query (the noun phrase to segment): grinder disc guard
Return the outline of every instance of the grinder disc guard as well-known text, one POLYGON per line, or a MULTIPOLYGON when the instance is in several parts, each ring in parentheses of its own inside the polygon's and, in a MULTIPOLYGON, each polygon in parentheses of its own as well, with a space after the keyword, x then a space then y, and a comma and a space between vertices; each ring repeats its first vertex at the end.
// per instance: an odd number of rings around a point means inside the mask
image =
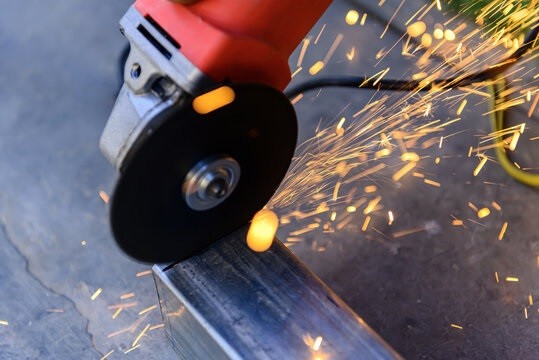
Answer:
POLYGON ((231 103, 204 115, 196 113, 190 100, 162 111, 151 123, 152 129, 151 135, 138 146, 123 168, 111 201, 111 219, 112 231, 119 246, 129 255, 140 261, 162 263, 182 260, 196 253, 220 238, 250 221, 253 215, 264 206, 278 187, 288 168, 295 149, 297 134, 297 124, 294 110, 287 98, 277 90, 261 85, 240 84, 228 86, 234 90, 235 98, 231 103), (183 185, 187 175, 203 160, 221 157, 231 158, 238 164, 241 171, 237 185, 226 199, 212 208, 204 210, 194 210, 186 201, 183 185))

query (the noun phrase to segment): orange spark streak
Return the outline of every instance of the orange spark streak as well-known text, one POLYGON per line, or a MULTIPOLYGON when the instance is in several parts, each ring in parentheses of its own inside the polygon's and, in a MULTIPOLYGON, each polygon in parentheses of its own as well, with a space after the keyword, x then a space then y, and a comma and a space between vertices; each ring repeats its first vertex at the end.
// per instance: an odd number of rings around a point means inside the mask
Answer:
POLYGON ((504 223, 498 236, 498 240, 502 240, 507 229, 508 223, 509 222, 504 222, 504 223))

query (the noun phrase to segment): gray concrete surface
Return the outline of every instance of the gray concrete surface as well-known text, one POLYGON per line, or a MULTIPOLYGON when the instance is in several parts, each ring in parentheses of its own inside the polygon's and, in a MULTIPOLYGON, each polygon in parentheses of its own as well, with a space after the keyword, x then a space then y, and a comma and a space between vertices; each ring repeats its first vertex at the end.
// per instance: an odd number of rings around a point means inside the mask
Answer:
MULTIPOLYGON (((151 277, 134 275, 150 268, 127 259, 114 244, 108 228, 107 208, 98 195, 99 190, 111 191, 116 175, 97 149, 98 139, 114 100, 117 87, 116 59, 124 43, 116 24, 130 2, 82 1, 44 3, 33 0, 24 2, 2 1, 0 16, 0 277, 0 319, 9 323, 0 327, 0 357, 7 359, 60 358, 97 359, 113 350, 109 358, 165 359, 175 357, 160 328, 148 332, 139 341, 141 346, 124 355, 144 328, 162 322, 157 309, 138 315, 158 302, 151 277), (131 303, 113 320, 114 304, 131 303), (133 292, 136 296, 123 300, 119 296, 133 292), (94 300, 90 299, 100 287, 103 292, 94 300)), ((308 232, 292 249, 392 346, 407 358, 444 359, 536 359, 539 352, 539 316, 536 305, 529 305, 528 296, 536 299, 539 282, 537 260, 539 249, 536 221, 539 193, 512 181, 494 161, 489 161, 478 177, 471 176, 478 160, 465 157, 469 146, 477 146, 477 136, 490 132, 484 113, 488 108, 480 96, 469 96, 463 119, 447 132, 461 134, 445 139, 443 148, 420 149, 420 171, 443 185, 436 189, 409 175, 396 184, 390 180, 391 175, 399 165, 397 153, 388 159, 389 169, 352 184, 360 193, 365 185, 377 184, 384 208, 374 212, 370 231, 360 231, 364 216, 358 214, 344 230, 330 234, 319 231, 308 232), (467 203, 490 207, 493 214, 482 220, 477 219, 467 203), (503 241, 496 240, 502 223, 510 223, 503 241), (424 229, 411 235, 393 238, 395 231, 424 229), (384 217, 389 208, 397 215, 390 228, 384 217), (452 215, 464 220, 465 227, 451 226, 452 215), (501 211, 492 210, 492 200, 503 206, 501 211), (519 277, 519 282, 506 282, 505 276, 519 277), (433 158, 441 157, 440 165, 434 165, 433 158), (500 283, 496 283, 494 273, 499 273, 500 283), (462 331, 449 325, 462 325, 462 331)), ((391 66, 388 77, 407 77, 416 72, 414 59, 401 57, 399 45, 378 65, 374 55, 382 48, 389 49, 402 37, 398 17, 383 39, 379 38, 385 26, 372 13, 364 27, 349 27, 342 21, 351 2, 336 3, 311 33, 316 36, 324 23, 328 25, 317 46, 310 47, 303 62, 310 65, 324 56, 339 31, 345 36, 323 73, 370 74, 391 66), (344 54, 354 45, 358 54, 353 61, 346 61, 344 54)), ((341 89, 309 93, 297 105, 303 140, 311 137, 319 124, 335 126, 341 116, 348 116, 382 94, 341 89)), ((441 101, 433 106, 436 118, 446 119, 454 116, 455 104, 441 101)), ((281 227, 281 239, 312 222, 308 219, 281 227)), ((537 135, 537 122, 531 119, 527 139, 537 135)), ((390 102, 398 102, 405 94, 391 94, 390 102)), ((277 209, 284 216, 295 206, 277 209)), ((405 6, 408 12, 417 2, 407 1, 405 6)), ((398 1, 387 1, 387 6, 398 6, 398 1)), ((530 153, 537 153, 530 140, 530 153)), ((298 199, 296 206, 308 206, 298 199)), ((302 72, 295 81, 305 79, 302 72)), ((336 203, 332 209, 343 211, 336 203)))

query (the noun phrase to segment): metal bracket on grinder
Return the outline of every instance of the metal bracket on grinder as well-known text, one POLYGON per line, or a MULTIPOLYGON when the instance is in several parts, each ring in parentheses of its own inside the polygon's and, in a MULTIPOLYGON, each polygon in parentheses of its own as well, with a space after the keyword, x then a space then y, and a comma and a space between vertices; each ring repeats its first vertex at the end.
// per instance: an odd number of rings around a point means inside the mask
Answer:
POLYGON ((128 155, 136 150, 136 143, 151 135, 152 123, 156 115, 180 101, 181 97, 215 85, 213 81, 208 78, 176 49, 176 45, 171 42, 132 6, 120 21, 122 32, 130 42, 130 52, 124 68, 124 83, 100 140, 100 148, 105 156, 116 169, 121 171, 128 155))
POLYGON ((180 357, 188 359, 400 359, 402 358, 371 330, 365 322, 360 318, 315 275, 309 270, 278 240, 265 253, 254 253, 245 244, 247 228, 244 227, 221 239, 203 252, 177 264, 165 268, 155 265, 153 269, 167 334, 180 357), (322 342, 315 345, 319 336, 322 342))

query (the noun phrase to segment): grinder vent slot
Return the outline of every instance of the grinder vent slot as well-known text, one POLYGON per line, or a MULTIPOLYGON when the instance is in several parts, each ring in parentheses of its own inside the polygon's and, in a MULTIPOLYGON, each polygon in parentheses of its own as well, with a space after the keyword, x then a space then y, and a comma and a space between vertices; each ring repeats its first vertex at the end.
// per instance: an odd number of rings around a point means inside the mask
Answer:
POLYGON ((162 28, 161 25, 156 22, 151 16, 147 15, 146 14, 145 18, 156 30, 172 44, 175 48, 180 49, 180 44, 162 28))
POLYGON ((137 26, 137 28, 142 35, 151 43, 153 44, 156 49, 160 52, 169 60, 171 59, 172 55, 151 33, 141 24, 137 26))

